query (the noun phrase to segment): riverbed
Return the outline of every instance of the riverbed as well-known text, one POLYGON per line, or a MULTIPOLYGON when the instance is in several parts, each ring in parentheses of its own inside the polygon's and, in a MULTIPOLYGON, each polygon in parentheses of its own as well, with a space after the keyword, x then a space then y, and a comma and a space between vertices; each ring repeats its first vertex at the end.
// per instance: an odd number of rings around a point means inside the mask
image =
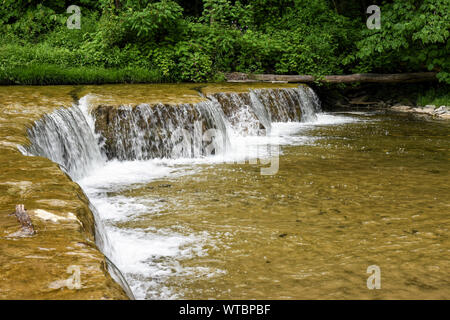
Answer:
POLYGON ((275 175, 260 175, 261 164, 228 164, 209 159, 154 160, 139 162, 114 162, 81 181, 105 222, 115 251, 116 263, 125 275, 137 298, 149 299, 391 299, 448 298, 450 293, 448 276, 450 243, 448 238, 450 225, 448 193, 449 187, 449 127, 447 122, 419 120, 413 117, 381 112, 347 112, 343 113, 320 113, 311 123, 274 123, 281 146, 279 170, 275 175), (380 266, 381 273, 381 290, 369 290, 366 283, 369 276, 366 269, 372 265, 380 266))
MULTIPOLYGON (((353 110, 325 112, 320 108, 320 100, 311 88, 301 85, 268 84, 240 85, 219 84, 183 85, 127 85, 71 87, 2 87, 2 127, 3 169, 0 185, 4 190, 1 206, 5 213, 19 200, 28 208, 38 233, 30 238, 1 238, 1 246, 8 255, 2 256, 2 269, 9 272, 2 283, 2 297, 30 297, 98 299, 132 297, 143 299, 444 299, 450 298, 449 261, 449 122, 383 110, 353 110), (72 264, 81 268, 81 290, 53 286, 69 276, 66 271, 72 264), (107 270, 116 272, 114 279, 123 274, 125 292, 112 285, 107 270), (374 289, 367 281, 374 267, 378 270, 378 289, 374 289), (214 134, 222 144, 209 148, 214 134), (43 219, 42 210, 58 222, 43 219), (29 272, 18 273, 24 264, 29 272)), ((5 235, 17 230, 17 222, 6 214, 1 216, 5 235)))

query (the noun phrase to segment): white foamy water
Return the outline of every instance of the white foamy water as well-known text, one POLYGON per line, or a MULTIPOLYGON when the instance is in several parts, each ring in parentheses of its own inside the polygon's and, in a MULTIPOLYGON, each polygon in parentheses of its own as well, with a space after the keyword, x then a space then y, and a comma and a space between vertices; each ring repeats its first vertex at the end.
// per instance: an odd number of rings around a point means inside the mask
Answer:
POLYGON ((216 239, 206 233, 196 234, 187 230, 183 232, 175 228, 162 230, 117 227, 116 223, 139 220, 141 216, 159 214, 164 208, 164 204, 155 199, 145 199, 137 197, 107 196, 108 192, 128 189, 153 181, 163 179, 174 179, 180 175, 194 173, 202 169, 197 165, 215 165, 259 158, 267 156, 264 152, 266 145, 293 145, 312 144, 317 139, 306 133, 317 126, 343 124, 358 121, 354 118, 342 115, 318 114, 316 118, 309 122, 295 122, 273 123, 269 136, 250 136, 230 135, 231 139, 230 149, 221 155, 193 158, 161 159, 126 161, 109 161, 105 166, 94 171, 79 182, 90 198, 105 223, 111 245, 114 249, 112 260, 124 275, 137 299, 175 299, 183 297, 165 284, 171 279, 187 277, 196 275, 219 276, 225 271, 200 268, 183 268, 181 264, 182 260, 208 254, 204 249, 205 244, 211 245, 216 239))
POLYGON ((130 184, 145 183, 166 176, 175 171, 175 170, 169 167, 159 165, 150 160, 148 161, 139 160, 131 161, 121 161, 113 160, 106 163, 104 166, 91 171, 87 176, 78 181, 82 187, 84 187, 88 190, 95 190, 100 191, 104 189, 109 191, 113 190, 127 188, 130 184))
POLYGON ((109 234, 116 252, 115 263, 125 276, 131 289, 137 299, 169 299, 180 298, 179 294, 168 287, 165 283, 172 278, 178 278, 190 276, 196 274, 195 268, 183 268, 180 263, 180 260, 201 256, 206 254, 202 247, 209 242, 208 234, 182 234, 170 229, 164 230, 156 230, 151 228, 145 229, 128 229, 113 227, 111 226, 106 229, 109 234))
POLYGON ((28 154, 45 156, 62 165, 72 178, 77 181, 86 193, 95 209, 94 213, 100 238, 99 247, 120 270, 137 299, 171 299, 182 298, 182 293, 174 292, 168 284, 174 279, 181 282, 183 277, 200 276, 212 277, 222 275, 224 270, 212 270, 203 267, 189 268, 182 266, 182 260, 207 255, 204 245, 213 246, 216 238, 206 232, 198 233, 176 225, 165 229, 127 227, 127 222, 137 222, 149 215, 161 215, 165 204, 156 198, 126 196, 120 191, 129 191, 151 182, 161 180, 174 180, 183 175, 196 173, 202 170, 202 165, 214 166, 223 163, 238 163, 256 164, 256 160, 273 156, 273 146, 281 156, 283 145, 302 145, 315 143, 316 139, 307 133, 316 126, 339 125, 356 121, 355 117, 321 113, 318 100, 311 88, 302 88, 273 91, 253 90, 249 96, 250 105, 244 105, 245 99, 235 94, 221 95, 195 106, 182 105, 174 114, 178 123, 186 126, 190 125, 189 110, 203 116, 219 130, 224 142, 215 155, 206 155, 200 152, 201 148, 196 143, 191 153, 191 139, 198 138, 197 125, 192 126, 194 133, 182 132, 189 142, 179 147, 176 140, 168 134, 176 128, 169 124, 164 124, 160 131, 167 136, 167 141, 148 141, 156 129, 151 124, 160 113, 166 112, 161 106, 154 110, 147 106, 141 106, 139 116, 127 109, 131 123, 129 135, 118 130, 120 146, 128 146, 130 150, 121 149, 117 156, 122 160, 107 160, 101 149, 101 137, 95 133, 95 121, 89 113, 89 96, 82 98, 79 106, 59 110, 36 123, 29 133, 32 146, 23 150, 28 154), (232 102, 239 108, 228 116, 222 111, 219 98, 232 102), (147 127, 143 129, 137 125, 141 119, 149 120, 147 127), (273 99, 280 102, 275 111, 269 108, 273 99), (147 136, 138 130, 147 130, 147 136), (265 128, 261 135, 261 125, 265 128))

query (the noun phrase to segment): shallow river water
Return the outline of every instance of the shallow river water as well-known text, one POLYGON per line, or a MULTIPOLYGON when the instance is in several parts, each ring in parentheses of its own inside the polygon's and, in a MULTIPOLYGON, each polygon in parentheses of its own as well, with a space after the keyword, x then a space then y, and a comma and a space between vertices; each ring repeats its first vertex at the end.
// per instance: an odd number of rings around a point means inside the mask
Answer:
MULTIPOLYGON (((281 299, 450 298, 448 271, 450 267, 449 134, 448 122, 417 119, 408 115, 387 114, 382 112, 343 112, 338 113, 320 113, 315 121, 303 123, 279 123, 273 125, 273 135, 280 145, 279 170, 274 175, 261 175, 261 164, 224 163, 214 158, 110 162, 79 181, 104 221, 114 252, 111 258, 124 274, 137 299, 181 298, 193 299, 281 299), (367 286, 367 268, 372 265, 380 266, 381 274, 381 290, 369 290, 367 286)), ((258 140, 247 140, 247 145, 258 144, 258 140)))

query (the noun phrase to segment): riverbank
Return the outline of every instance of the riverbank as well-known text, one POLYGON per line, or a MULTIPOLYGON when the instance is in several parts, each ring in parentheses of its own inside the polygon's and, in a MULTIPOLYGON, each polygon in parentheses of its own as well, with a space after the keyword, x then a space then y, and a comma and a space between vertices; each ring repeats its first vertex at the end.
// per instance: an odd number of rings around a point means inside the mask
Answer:
POLYGON ((69 93, 73 88, 60 86, 56 91, 43 86, 38 89, 30 87, 0 87, 0 251, 0 299, 129 299, 124 291, 109 275, 107 260, 97 247, 95 234, 96 230, 94 216, 84 192, 56 164, 45 158, 24 156, 17 147, 28 143, 27 130, 37 120, 61 106, 71 106, 72 98, 69 93), (20 228, 20 224, 14 216, 9 215, 17 204, 24 204, 34 226, 36 234, 28 237, 14 235, 20 228))
POLYGON ((438 106, 450 106, 450 85, 435 83, 411 84, 406 83, 404 84, 360 84, 341 86, 343 85, 313 85, 313 87, 321 99, 323 108, 328 111, 339 111, 349 109, 359 109, 363 110, 378 109, 389 109, 394 106, 409 106, 412 108, 421 108, 430 105, 438 106))
POLYGON ((450 107, 444 106, 436 107, 438 106, 432 105, 428 105, 424 107, 403 106, 401 105, 399 106, 395 106, 391 107, 391 110, 399 112, 404 112, 418 114, 432 116, 430 117, 441 119, 450 120, 450 107))
POLYGON ((0 68, 0 85, 72 85, 130 83, 155 83, 168 82, 168 80, 162 76, 159 70, 135 67, 115 68, 107 68, 90 66, 68 67, 62 67, 57 65, 47 64, 32 64, 25 66, 16 66, 0 68))

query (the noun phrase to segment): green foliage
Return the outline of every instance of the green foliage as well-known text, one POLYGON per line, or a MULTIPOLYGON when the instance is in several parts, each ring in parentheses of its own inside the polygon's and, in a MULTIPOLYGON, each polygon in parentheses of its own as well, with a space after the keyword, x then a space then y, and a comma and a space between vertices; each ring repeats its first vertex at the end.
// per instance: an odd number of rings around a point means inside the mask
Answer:
POLYGON ((417 100, 416 104, 420 106, 433 105, 439 107, 444 105, 446 106, 450 106, 450 86, 443 86, 436 88, 431 88, 424 92, 419 94, 417 100))
POLYGON ((421 1, 405 0, 396 0, 391 3, 386 4, 381 7, 382 15, 382 26, 380 30, 372 30, 366 29, 362 31, 362 38, 357 44, 357 51, 347 61, 358 61, 355 71, 366 71, 393 72, 434 70, 439 72, 438 77, 441 81, 450 83, 450 44, 448 40, 450 35, 450 2, 446 0, 425 0, 421 1))
POLYGON ((212 62, 210 58, 206 53, 202 52, 202 46, 195 44, 190 43, 180 42, 176 50, 176 54, 178 58, 178 66, 180 74, 180 79, 184 81, 203 82, 207 80, 211 77, 212 66, 212 62))
POLYGON ((0 68, 0 85, 20 84, 31 85, 47 85, 70 84, 92 84, 115 83, 138 83, 161 82, 161 76, 158 70, 128 67, 120 69, 93 67, 76 67, 62 68, 58 65, 32 64, 25 67, 20 66, 4 68, 0 68))
POLYGON ((32 46, 24 46, 17 44, 6 44, 0 47, 0 67, 6 68, 17 67, 27 67, 28 65, 39 64, 51 64, 58 65, 62 67, 67 67, 83 65, 87 62, 82 51, 79 50, 73 51, 63 47, 52 47, 45 43, 32 46))
POLYGON ((164 0, 156 3, 151 3, 146 7, 139 11, 136 11, 130 8, 123 13, 124 25, 129 34, 134 34, 137 39, 144 42, 150 41, 161 42, 173 42, 176 38, 181 29, 183 23, 182 9, 176 2, 168 0, 164 0))
POLYGON ((382 29, 370 31, 366 26, 365 3, 346 0, 193 0, 81 0, 77 2, 56 0, 1 0, 0 27, 3 31, 0 35, 0 78, 3 83, 58 83, 79 83, 74 77, 79 75, 80 81, 92 83, 124 81, 218 81, 223 78, 223 73, 235 71, 257 73, 304 74, 320 75, 359 72, 401 72, 435 70, 441 82, 450 83, 449 0, 373 0, 381 7, 382 29), (71 3, 81 6, 81 30, 66 28, 66 21, 69 15, 66 10, 71 3), (126 77, 123 70, 130 70, 130 77, 126 77), (67 70, 67 76, 63 76, 63 70, 67 70), (144 75, 139 78, 138 70, 144 75))
POLYGON ((176 72, 177 65, 175 61, 175 54, 174 49, 170 46, 166 47, 162 47, 151 50, 149 56, 153 62, 158 68, 162 73, 164 77, 169 79, 176 80, 177 77, 176 72))
POLYGON ((64 22, 63 17, 55 14, 55 12, 51 9, 43 6, 39 4, 35 9, 25 11, 15 23, 11 25, 10 24, 6 25, 6 30, 17 36, 19 36, 24 40, 28 41, 32 41, 39 40, 40 36, 51 31, 56 25, 64 22))
POLYGON ((224 26, 230 26, 237 29, 247 29, 252 22, 252 17, 253 7, 249 4, 244 6, 240 1, 235 1, 233 5, 230 0, 204 0, 203 5, 204 9, 202 17, 200 18, 200 22, 207 23, 212 25, 217 24, 224 26))

